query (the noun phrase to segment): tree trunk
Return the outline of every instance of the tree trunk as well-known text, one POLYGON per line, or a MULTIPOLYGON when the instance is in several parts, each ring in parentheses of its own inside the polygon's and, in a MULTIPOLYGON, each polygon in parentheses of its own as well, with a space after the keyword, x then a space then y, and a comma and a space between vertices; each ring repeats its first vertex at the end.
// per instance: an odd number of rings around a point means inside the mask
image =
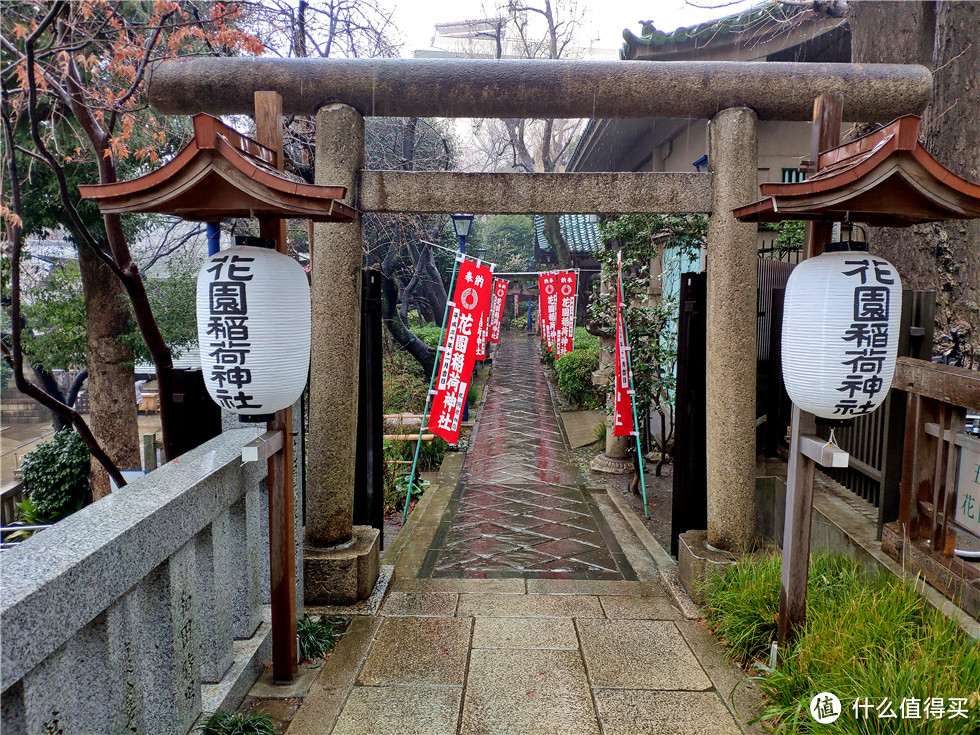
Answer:
MULTIPOLYGON (((89 372, 90 424, 98 441, 119 468, 124 470, 139 469, 138 427, 132 349, 121 339, 129 330, 130 316, 121 284, 112 272, 86 247, 79 247, 79 264, 83 281, 86 307, 87 365, 89 372)), ((92 461, 93 498, 98 499, 108 494, 110 489, 108 475, 102 466, 92 461)))
POLYGON ((399 291, 394 279, 382 270, 382 302, 383 320, 390 333, 395 339, 422 367, 426 377, 430 377, 434 368, 436 351, 414 335, 410 328, 402 321, 398 313, 398 305, 399 291))
MULTIPOLYGON (((852 60, 856 63, 919 63, 934 69, 934 100, 925 111, 920 135, 925 146, 940 162, 959 176, 975 182, 980 180, 980 117, 975 113, 980 106, 980 84, 975 80, 980 63, 980 4, 972 2, 867 2, 849 3, 849 13, 852 38, 852 60)), ((965 333, 967 343, 975 350, 980 349, 980 337, 976 327, 980 313, 980 263, 977 244, 980 240, 980 221, 958 221, 954 220, 902 228, 871 228, 869 232, 870 250, 896 263, 905 288, 937 291, 936 344, 939 350, 949 345, 942 337, 953 327, 965 333)), ((855 132, 868 132, 865 125, 855 132)))
MULTIPOLYGON (((934 98, 925 120, 924 145, 944 165, 957 175, 976 183, 980 181, 980 84, 977 79, 980 68, 980 4, 973 2, 944 2, 937 3, 934 57, 934 98)), ((976 351, 980 351, 980 220, 952 220, 919 227, 923 248, 935 249, 937 265, 937 328, 946 333, 953 327, 964 333, 968 344, 976 351)))
POLYGON ((556 259, 558 268, 568 268, 572 267, 572 262, 571 255, 566 242, 561 232, 559 217, 550 213, 549 215, 542 215, 545 227, 545 235, 551 247, 552 252, 556 259))

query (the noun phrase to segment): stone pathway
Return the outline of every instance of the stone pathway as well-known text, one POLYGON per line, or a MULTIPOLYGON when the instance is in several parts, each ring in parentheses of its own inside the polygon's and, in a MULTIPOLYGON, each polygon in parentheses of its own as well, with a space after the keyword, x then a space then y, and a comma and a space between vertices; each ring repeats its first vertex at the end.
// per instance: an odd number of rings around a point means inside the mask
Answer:
POLYGON ((582 487, 572 464, 531 336, 509 333, 498 349, 484 404, 464 465, 459 454, 451 455, 382 561, 394 566, 394 581, 379 610, 357 616, 300 706, 287 735, 718 735, 761 731, 743 724, 758 712, 757 692, 698 622, 685 619, 662 590, 657 560, 667 558, 639 523, 642 541, 603 490, 582 487))
POLYGON ((505 333, 494 355, 493 373, 487 384, 484 404, 465 461, 458 494, 450 503, 422 570, 423 576, 485 578, 519 576, 530 578, 637 579, 592 498, 581 486, 573 466, 541 363, 537 338, 527 333, 505 333))

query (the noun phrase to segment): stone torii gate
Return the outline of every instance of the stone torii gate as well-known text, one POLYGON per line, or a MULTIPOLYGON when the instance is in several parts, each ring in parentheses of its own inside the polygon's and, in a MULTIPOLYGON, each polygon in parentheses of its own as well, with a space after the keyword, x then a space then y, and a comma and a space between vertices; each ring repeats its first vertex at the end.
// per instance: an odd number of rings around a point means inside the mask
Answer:
MULTIPOLYGON (((252 114, 255 91, 279 91, 285 115, 316 115, 315 183, 348 187, 347 203, 363 212, 454 213, 707 213, 707 435, 708 543, 723 550, 745 551, 752 540, 755 518, 756 269, 756 224, 736 222, 731 210, 757 200, 757 123, 761 120, 811 121, 814 99, 823 94, 844 94, 844 120, 885 122, 904 114, 921 112, 931 98, 932 75, 922 66, 799 63, 595 61, 372 60, 203 58, 161 63, 148 82, 151 105, 164 114, 252 114), (364 171, 364 116, 547 118, 709 118, 709 173, 498 174, 364 171)), ((312 277, 313 323, 306 541, 306 602, 329 601, 330 574, 321 579, 316 559, 328 557, 357 537, 352 520, 357 402, 362 224, 357 222, 314 224, 312 277)))

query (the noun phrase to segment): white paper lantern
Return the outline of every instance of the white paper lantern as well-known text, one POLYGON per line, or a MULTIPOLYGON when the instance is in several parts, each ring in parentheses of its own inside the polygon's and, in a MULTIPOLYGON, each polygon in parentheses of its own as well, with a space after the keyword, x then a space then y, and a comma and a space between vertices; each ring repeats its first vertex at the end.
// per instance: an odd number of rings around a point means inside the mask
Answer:
POLYGON ((782 365, 785 387, 791 399, 801 409, 826 419, 846 419, 873 412, 883 401, 890 387, 895 368, 901 316, 902 285, 897 271, 888 261, 864 252, 845 251, 827 253, 803 261, 793 271, 786 286, 782 332, 782 365))
POLYGON ((197 323, 203 373, 209 394, 222 407, 242 415, 268 415, 292 405, 300 396, 307 382, 311 341, 311 311, 310 290, 306 274, 296 261, 272 249, 235 246, 212 255, 199 273, 197 287, 197 323))

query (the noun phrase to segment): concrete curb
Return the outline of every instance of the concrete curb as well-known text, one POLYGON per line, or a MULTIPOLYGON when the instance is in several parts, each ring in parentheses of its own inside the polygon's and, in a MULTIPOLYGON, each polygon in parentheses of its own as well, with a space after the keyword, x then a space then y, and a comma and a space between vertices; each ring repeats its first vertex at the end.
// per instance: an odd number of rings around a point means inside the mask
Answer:
POLYGON ((362 667, 381 622, 381 618, 355 617, 331 656, 320 671, 287 730, 288 735, 321 735, 332 730, 362 667))
POLYGON ((625 520, 641 543, 654 560, 658 568, 660 583, 687 620, 695 620, 703 617, 698 607, 682 587, 678 576, 677 563, 660 544, 617 491, 606 489, 606 493, 615 507, 625 520))

